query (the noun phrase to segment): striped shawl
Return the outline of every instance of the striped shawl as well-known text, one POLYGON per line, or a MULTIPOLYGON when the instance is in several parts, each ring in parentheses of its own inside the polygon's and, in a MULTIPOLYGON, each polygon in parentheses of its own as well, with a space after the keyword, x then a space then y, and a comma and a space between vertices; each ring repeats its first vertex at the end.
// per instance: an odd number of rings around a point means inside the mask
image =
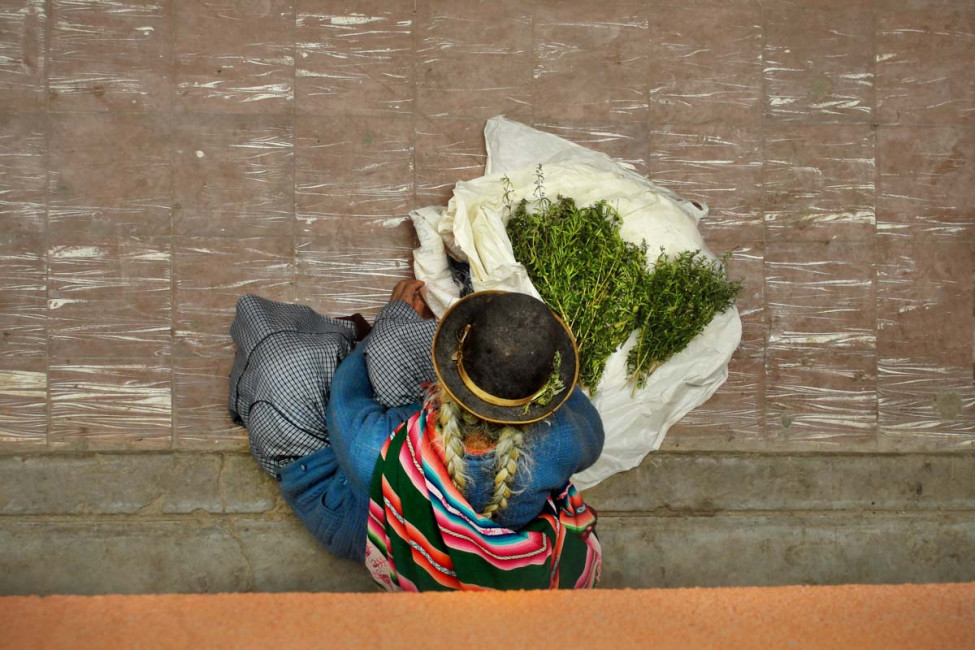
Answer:
POLYGON ((437 401, 431 393, 422 409, 394 431, 384 446, 372 480, 365 562, 375 582, 388 591, 547 589, 592 588, 597 584, 601 567, 601 548, 594 532, 596 513, 585 505, 571 482, 550 496, 540 514, 519 532, 507 529, 476 513, 449 478, 437 443, 437 401))

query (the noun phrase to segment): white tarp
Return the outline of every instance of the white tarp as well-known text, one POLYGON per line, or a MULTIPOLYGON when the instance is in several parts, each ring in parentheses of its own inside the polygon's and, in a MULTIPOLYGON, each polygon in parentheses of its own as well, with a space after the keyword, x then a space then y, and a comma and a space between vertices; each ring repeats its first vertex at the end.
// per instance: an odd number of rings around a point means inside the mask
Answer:
MULTIPOLYGON (((534 198, 537 165, 542 164, 545 194, 553 199, 558 195, 572 197, 580 206, 606 199, 622 216, 621 237, 636 244, 647 241, 649 263, 654 261, 662 248, 669 253, 698 249, 713 257, 697 231, 697 220, 706 215, 708 208, 686 201, 606 156, 547 133, 496 116, 487 122, 485 132, 488 160, 484 177, 457 183, 448 207, 427 207, 410 213, 421 245, 415 252, 415 275, 425 283, 426 299, 439 318, 460 294, 452 279, 447 254, 469 263, 474 290, 500 289, 538 295, 523 266, 515 260, 506 232, 502 177, 507 176, 512 184, 511 202, 534 198)), ((603 420, 606 436, 603 453, 592 467, 572 478, 581 490, 593 486, 613 474, 637 466, 647 453, 659 447, 668 429, 684 415, 707 400, 728 378, 727 365, 741 338, 741 322, 736 308, 718 315, 686 349, 658 368, 648 379, 644 387, 634 391, 626 376, 626 355, 635 342, 635 334, 611 356, 592 400, 603 420)))

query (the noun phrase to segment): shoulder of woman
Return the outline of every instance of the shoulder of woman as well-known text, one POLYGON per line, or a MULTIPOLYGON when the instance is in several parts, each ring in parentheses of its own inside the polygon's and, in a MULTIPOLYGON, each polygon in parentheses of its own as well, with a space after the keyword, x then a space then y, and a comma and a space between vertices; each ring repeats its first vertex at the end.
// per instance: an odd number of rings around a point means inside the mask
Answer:
POLYGON ((554 415, 533 425, 526 439, 531 446, 531 452, 535 458, 537 466, 545 462, 567 467, 574 471, 577 464, 584 456, 590 455, 591 449, 597 446, 601 449, 604 434, 601 421, 598 414, 586 395, 577 389, 577 394, 573 394, 554 415))

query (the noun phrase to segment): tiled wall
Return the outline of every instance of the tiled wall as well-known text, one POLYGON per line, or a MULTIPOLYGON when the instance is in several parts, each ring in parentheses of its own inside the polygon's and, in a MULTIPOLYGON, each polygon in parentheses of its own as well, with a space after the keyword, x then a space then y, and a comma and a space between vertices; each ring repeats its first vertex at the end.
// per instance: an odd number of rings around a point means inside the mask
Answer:
POLYGON ((659 182, 712 206, 703 235, 718 253, 734 249, 731 274, 744 278, 744 336, 725 388, 674 428, 665 445, 682 449, 809 450, 958 449, 975 443, 972 286, 975 230, 975 5, 968 1, 896 0, 554 2, 201 0, 0 0, 0 449, 242 449, 247 437, 225 417, 225 384, 233 353, 227 332, 235 299, 245 292, 307 303, 329 313, 376 312, 397 279, 410 274, 410 227, 387 223, 414 207, 445 202, 455 181, 480 175, 484 159, 483 119, 501 113, 627 160, 659 182))

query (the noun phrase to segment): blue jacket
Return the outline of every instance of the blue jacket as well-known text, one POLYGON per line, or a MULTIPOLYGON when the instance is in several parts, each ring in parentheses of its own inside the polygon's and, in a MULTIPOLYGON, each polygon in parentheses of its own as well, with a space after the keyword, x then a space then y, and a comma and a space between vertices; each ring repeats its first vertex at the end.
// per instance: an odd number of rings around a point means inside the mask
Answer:
MULTIPOLYGON (((326 416, 331 446, 291 464, 279 472, 282 494, 309 530, 336 555, 362 561, 364 556, 370 483, 382 446, 396 428, 421 408, 419 403, 387 410, 375 400, 363 353, 366 346, 360 344, 340 365, 332 380, 332 390, 326 416)), ((496 520, 502 525, 516 530, 531 521, 541 510, 551 491, 562 487, 571 475, 592 465, 601 453, 605 433, 598 414, 584 393, 576 386, 572 395, 553 417, 532 426, 525 436, 526 454, 532 462, 516 474, 514 494, 496 520)), ((473 508, 480 511, 489 503, 494 479, 493 453, 466 456, 471 481, 466 495, 473 508)))

